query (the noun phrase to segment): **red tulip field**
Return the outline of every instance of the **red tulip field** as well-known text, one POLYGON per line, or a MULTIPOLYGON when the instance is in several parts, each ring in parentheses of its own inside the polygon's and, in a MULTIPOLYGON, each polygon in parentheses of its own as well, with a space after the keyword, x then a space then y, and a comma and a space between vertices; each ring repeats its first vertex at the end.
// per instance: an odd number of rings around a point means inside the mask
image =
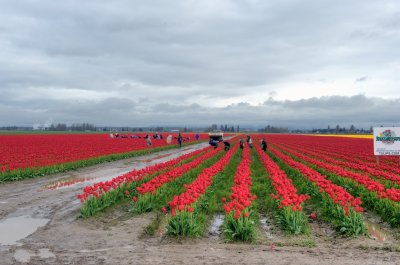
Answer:
POLYGON ((220 142, 215 146, 209 144, 207 134, 201 134, 197 142, 194 135, 187 133, 183 148, 179 148, 175 138, 170 141, 153 138, 151 146, 142 138, 112 138, 106 134, 0 135, 1 180, 0 185, 0 264, 24 264, 18 254, 31 255, 28 264, 280 264, 327 264, 396 264, 400 259, 400 172, 399 157, 393 156, 380 157, 379 164, 373 154, 373 140, 366 138, 286 134, 236 134, 225 138, 230 144, 220 142), (32 229, 23 236, 24 229, 32 229), (267 143, 267 149, 262 143, 263 138, 267 143))
POLYGON ((88 217, 115 204, 128 202, 130 212, 136 215, 146 212, 156 211, 164 218, 165 232, 170 235, 195 237, 204 235, 210 218, 219 213, 224 213, 223 236, 227 241, 251 241, 256 238, 261 216, 271 216, 277 226, 289 234, 310 234, 310 223, 317 219, 329 224, 340 236, 351 237, 368 235, 368 228, 364 222, 364 210, 372 212, 393 228, 400 227, 400 172, 397 157, 383 158, 378 166, 374 161, 371 139, 308 136, 302 135, 252 135, 255 145, 244 144, 244 148, 239 148, 238 140, 245 135, 240 135, 231 139, 233 147, 228 151, 218 148, 207 147, 161 164, 157 164, 140 170, 134 170, 111 180, 85 187, 78 197, 81 201, 81 216, 88 217), (258 143, 265 137, 268 143, 268 152, 263 151, 258 143))
MULTIPOLYGON (((172 137, 172 144, 167 144, 165 138, 170 134, 164 133, 162 139, 157 138, 153 139, 149 147, 144 138, 147 133, 134 134, 128 133, 117 138, 111 138, 109 134, 63 134, 59 135, 49 134, 0 135, 0 181, 9 181, 35 177, 68 170, 89 165, 135 156, 176 147, 177 141, 172 137)), ((185 140, 184 144, 196 142, 195 133, 185 133, 183 135, 185 140)), ((200 134, 199 140, 207 140, 207 134, 200 134)), ((176 139, 177 134, 172 134, 176 139)))

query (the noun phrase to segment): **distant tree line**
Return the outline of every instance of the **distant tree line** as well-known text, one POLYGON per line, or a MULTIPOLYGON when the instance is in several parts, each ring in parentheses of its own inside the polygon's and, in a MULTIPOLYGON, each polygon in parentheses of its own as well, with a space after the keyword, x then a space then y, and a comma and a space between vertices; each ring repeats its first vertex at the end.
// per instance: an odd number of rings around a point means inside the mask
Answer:
POLYGON ((57 123, 59 124, 51 124, 49 127, 45 128, 45 130, 50 131, 96 131, 97 129, 95 125, 88 123, 75 123, 70 126, 65 125, 67 124, 61 123, 57 123))
POLYGON ((12 126, 2 126, 1 128, 0 126, 0 130, 9 131, 28 131, 33 130, 33 127, 28 127, 12 126))
POLYGON ((276 127, 269 125, 267 125, 267 126, 263 128, 258 130, 259 132, 270 133, 289 133, 289 132, 288 128, 280 127, 276 127))
MULTIPOLYGON (((227 124, 218 126, 217 124, 213 124, 207 128, 206 127, 206 131, 214 131, 219 130, 223 132, 235 132, 235 127, 230 125, 228 126, 227 124)), ((236 132, 239 132, 240 128, 239 125, 237 125, 236 130, 236 132)))
POLYGON ((327 128, 321 129, 312 129, 311 131, 312 133, 329 134, 370 134, 373 132, 373 128, 372 126, 368 129, 367 130, 363 128, 357 128, 353 125, 352 124, 349 128, 341 127, 339 124, 332 128, 329 125, 327 128))
POLYGON ((187 132, 204 131, 204 128, 195 127, 188 127, 186 126, 182 127, 176 126, 178 127, 165 127, 161 126, 147 127, 110 127, 107 126, 103 127, 97 127, 97 131, 103 131, 107 132, 111 131, 130 132, 169 132, 174 131, 187 132))

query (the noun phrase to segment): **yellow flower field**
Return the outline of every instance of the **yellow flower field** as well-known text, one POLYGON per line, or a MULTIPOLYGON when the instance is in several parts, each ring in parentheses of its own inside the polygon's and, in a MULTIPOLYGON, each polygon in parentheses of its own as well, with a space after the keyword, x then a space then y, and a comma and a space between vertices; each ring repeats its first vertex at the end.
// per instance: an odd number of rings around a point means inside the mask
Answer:
POLYGON ((347 135, 335 134, 308 134, 306 135, 317 136, 321 136, 338 137, 355 138, 356 138, 373 139, 373 135, 363 135, 351 134, 347 135))

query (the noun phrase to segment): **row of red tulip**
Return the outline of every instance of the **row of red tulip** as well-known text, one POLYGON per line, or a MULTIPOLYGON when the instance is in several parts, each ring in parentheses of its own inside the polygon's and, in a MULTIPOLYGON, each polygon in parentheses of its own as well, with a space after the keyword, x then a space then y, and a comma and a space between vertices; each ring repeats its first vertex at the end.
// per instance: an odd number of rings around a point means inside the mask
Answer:
POLYGON ((303 146, 297 143, 288 143, 282 144, 280 143, 279 145, 301 152, 305 152, 306 154, 333 164, 355 170, 364 172, 373 176, 380 177, 394 182, 400 184, 400 175, 399 177, 400 170, 396 167, 391 166, 383 164, 384 165, 377 165, 375 161, 373 163, 369 162, 362 161, 353 157, 352 155, 347 153, 338 155, 333 153, 326 150, 326 146, 324 149, 319 149, 315 146, 303 146))
MULTIPOLYGON (((247 217, 249 216, 249 212, 245 210, 252 204, 252 203, 256 198, 256 196, 251 194, 250 188, 252 184, 251 177, 250 165, 251 161, 250 156, 250 151, 247 145, 245 145, 243 150, 241 162, 237 168, 234 178, 234 185, 235 186, 231 187, 232 192, 229 198, 229 202, 223 206, 226 213, 230 214, 232 210, 235 214, 234 218, 238 220, 244 210, 245 211, 244 216, 247 217)), ((226 201, 226 197, 221 200, 226 201)))
POLYGON ((388 180, 392 181, 396 183, 400 184, 400 176, 396 174, 380 169, 378 169, 367 164, 356 160, 350 157, 346 157, 343 159, 332 158, 332 155, 330 155, 325 152, 317 151, 313 148, 309 148, 301 146, 297 144, 285 144, 278 144, 282 148, 286 148, 287 150, 291 150, 296 151, 311 157, 311 158, 315 158, 321 160, 330 164, 340 166, 349 169, 364 173, 368 176, 369 175, 388 180))
POLYGON ((400 189, 391 188, 387 190, 383 184, 370 178, 369 176, 344 169, 342 167, 329 164, 317 159, 312 158, 307 156, 300 152, 297 152, 293 150, 285 148, 281 149, 290 153, 304 161, 312 164, 318 167, 333 173, 339 176, 348 178, 353 180, 366 188, 370 191, 374 191, 377 192, 378 197, 383 198, 387 198, 396 202, 400 202, 400 189))
POLYGON ((95 183, 95 184, 91 186, 87 186, 83 189, 83 193, 76 196, 83 202, 89 198, 90 196, 94 196, 98 198, 101 194, 106 193, 113 189, 117 188, 123 184, 128 184, 128 183, 141 180, 144 176, 148 176, 156 172, 164 170, 168 170, 176 166, 184 160, 194 157, 203 153, 211 150, 211 147, 207 146, 205 148, 188 153, 171 160, 161 163, 160 163, 140 169, 139 170, 135 169, 129 172, 114 178, 109 181, 95 183))
POLYGON ((176 210, 181 211, 186 210, 190 212, 193 211, 193 207, 190 206, 199 199, 206 191, 208 187, 212 184, 214 176, 215 176, 224 169, 224 167, 228 165, 231 159, 238 148, 236 143, 220 160, 210 167, 203 170, 198 176, 195 181, 190 184, 186 186, 185 191, 179 195, 175 195, 169 203, 169 205, 171 208, 172 215, 175 216, 176 214, 176 210))
POLYGON ((277 194, 271 194, 271 198, 272 197, 277 200, 280 200, 280 208, 285 207, 290 207, 294 211, 302 211, 302 207, 301 204, 306 200, 310 198, 309 196, 304 194, 298 195, 297 190, 292 183, 291 179, 287 177, 286 173, 282 170, 279 167, 267 154, 262 151, 260 147, 256 145, 255 147, 267 172, 268 172, 274 188, 277 194))
POLYGON ((372 139, 341 138, 337 137, 319 137, 313 136, 291 135, 283 135, 279 137, 272 135, 269 138, 272 143, 279 145, 287 145, 300 147, 319 152, 338 160, 360 163, 376 170, 385 171, 396 174, 400 174, 400 167, 398 167, 399 162, 398 157, 390 156, 381 157, 379 165, 376 163, 376 159, 373 153, 373 143, 372 139))
POLYGON ((342 187, 334 184, 318 172, 312 169, 301 163, 296 161, 272 147, 270 147, 271 152, 275 155, 285 163, 291 167, 297 170, 301 173, 308 179, 312 182, 316 184, 316 186, 320 188, 320 192, 324 192, 332 199, 335 204, 340 204, 344 209, 347 214, 349 207, 353 207, 355 211, 359 212, 363 210, 361 206, 361 198, 355 198, 351 195, 342 187))
POLYGON ((158 188, 164 184, 173 180, 181 176, 185 173, 194 168, 198 166, 206 160, 214 156, 220 151, 221 153, 222 147, 208 152, 203 154, 192 161, 184 164, 178 167, 176 167, 153 178, 149 181, 144 183, 140 186, 135 189, 141 194, 149 193, 153 192, 158 188))

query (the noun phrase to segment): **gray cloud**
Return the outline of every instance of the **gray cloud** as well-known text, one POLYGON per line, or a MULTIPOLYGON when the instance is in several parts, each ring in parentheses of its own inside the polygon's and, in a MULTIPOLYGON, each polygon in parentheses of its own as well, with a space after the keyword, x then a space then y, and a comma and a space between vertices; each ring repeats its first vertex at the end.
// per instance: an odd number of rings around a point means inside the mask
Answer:
POLYGON ((285 126, 292 129, 299 128, 323 128, 336 125, 347 126, 353 124, 357 127, 369 128, 370 126, 385 125, 399 125, 398 114, 400 103, 400 98, 390 100, 378 98, 369 98, 363 95, 356 95, 351 97, 341 96, 335 96, 297 100, 275 100, 270 98, 262 104, 254 106, 246 102, 235 104, 220 108, 206 107, 197 104, 185 105, 172 105, 167 103, 135 102, 129 99, 117 98, 112 98, 97 102, 90 101, 84 102, 65 102, 57 101, 47 104, 47 109, 39 108, 38 101, 31 102, 27 105, 17 107, 4 105, 0 105, 0 120, 5 124, 11 124, 15 118, 20 119, 22 124, 46 124, 49 119, 54 122, 64 122, 69 123, 90 121, 100 125, 144 126, 153 125, 207 126, 214 123, 220 124, 245 125, 257 127, 269 125, 285 126), (12 112, 13 116, 5 115, 12 112))
MULTIPOLYGON (((300 0, 276 1, 207 0, 203 1, 135 1, 121 0, 106 2, 98 0, 90 1, 21 1, 3 0, 0 18, 0 125, 45 123, 49 120, 64 122, 88 121, 101 125, 175 123, 183 124, 221 122, 265 124, 269 119, 274 123, 291 124, 299 120, 299 126, 313 127, 323 114, 336 123, 344 123, 350 116, 355 123, 368 118, 365 123, 378 122, 370 108, 378 111, 388 105, 394 108, 400 97, 398 86, 400 73, 398 62, 393 58, 399 58, 400 34, 398 30, 400 6, 395 0, 381 2, 371 1, 304 1, 300 0)), ((382 123, 390 117, 394 123, 398 120, 389 112, 381 118, 382 123)))

